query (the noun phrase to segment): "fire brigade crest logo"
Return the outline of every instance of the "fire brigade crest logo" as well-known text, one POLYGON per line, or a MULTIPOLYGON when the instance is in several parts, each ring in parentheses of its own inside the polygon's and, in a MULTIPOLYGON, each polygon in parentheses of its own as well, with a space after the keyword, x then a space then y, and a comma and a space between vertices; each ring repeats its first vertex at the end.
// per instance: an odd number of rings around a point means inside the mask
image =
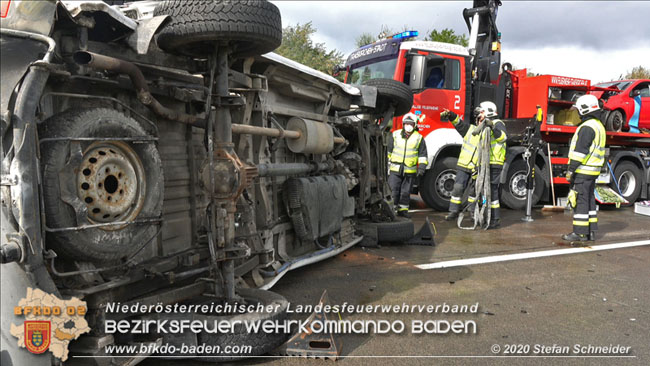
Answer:
POLYGON ((68 359, 68 348, 69 344, 83 334, 89 332, 90 328, 85 318, 87 310, 86 302, 74 297, 64 300, 38 289, 28 288, 26 295, 14 308, 14 317, 23 324, 10 323, 10 333, 17 338, 17 346, 26 348, 30 353, 41 354, 48 352, 63 362, 68 359))
POLYGON ((50 321, 24 321, 25 346, 31 353, 38 354, 44 353, 50 347, 51 325, 50 321))

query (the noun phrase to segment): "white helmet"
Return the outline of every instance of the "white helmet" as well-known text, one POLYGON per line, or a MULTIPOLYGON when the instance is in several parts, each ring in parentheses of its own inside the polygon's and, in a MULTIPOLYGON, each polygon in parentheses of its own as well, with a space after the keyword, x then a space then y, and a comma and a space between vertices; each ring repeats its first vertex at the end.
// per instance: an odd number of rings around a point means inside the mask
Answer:
POLYGON ((496 117, 497 115, 497 108, 495 104, 493 102, 489 101, 484 101, 479 104, 479 108, 481 112, 485 113, 485 117, 489 118, 496 117))
POLYGON ((407 113, 407 114, 403 116, 402 123, 412 123, 416 126, 413 127, 417 127, 417 125, 419 117, 413 113, 407 113))
POLYGON ((598 99, 595 95, 587 94, 582 96, 577 99, 574 106, 578 111, 579 115, 585 115, 592 112, 596 111, 600 109, 598 99))

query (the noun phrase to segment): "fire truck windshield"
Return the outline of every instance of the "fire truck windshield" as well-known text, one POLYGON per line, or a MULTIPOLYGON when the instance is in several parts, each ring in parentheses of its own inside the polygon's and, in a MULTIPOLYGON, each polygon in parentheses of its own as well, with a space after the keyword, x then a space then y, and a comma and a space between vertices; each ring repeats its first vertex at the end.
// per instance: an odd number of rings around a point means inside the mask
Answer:
POLYGON ((359 66, 354 66, 350 69, 347 80, 348 84, 358 85, 362 84, 366 81, 372 79, 383 78, 392 79, 397 62, 396 58, 389 59, 359 66))

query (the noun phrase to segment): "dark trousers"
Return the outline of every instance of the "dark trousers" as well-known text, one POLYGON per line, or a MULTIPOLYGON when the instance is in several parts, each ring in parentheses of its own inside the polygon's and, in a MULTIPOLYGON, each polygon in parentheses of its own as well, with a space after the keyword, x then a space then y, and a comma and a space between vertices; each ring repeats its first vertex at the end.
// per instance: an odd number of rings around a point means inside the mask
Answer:
POLYGON ((590 231, 594 231, 597 230, 597 214, 594 190, 597 176, 592 176, 577 174, 574 181, 573 188, 577 193, 576 207, 575 208, 573 218, 573 232, 577 234, 588 235, 590 231))
POLYGON ((491 220, 496 220, 500 218, 500 188, 499 190, 500 177, 502 172, 503 166, 499 165, 490 165, 490 182, 491 200, 490 204, 491 214, 491 220))
MULTIPOLYGON (((463 194, 471 177, 470 173, 460 169, 456 171, 456 177, 450 200, 449 212, 460 212, 462 198, 463 194)), ((491 214, 491 219, 495 220, 500 218, 499 182, 502 169, 502 166, 498 165, 490 165, 490 178, 491 200, 490 204, 491 214)), ((468 202, 471 206, 476 200, 476 196, 475 198, 473 190, 468 197, 468 202)))
MULTIPOLYGON (((461 207, 462 199, 463 194, 471 177, 471 173, 461 169, 457 169, 456 174, 455 181, 450 199, 449 211, 453 213, 459 212, 461 207)), ((475 197, 473 197, 473 191, 468 199, 471 204, 475 201, 475 197)))
POLYGON ((415 174, 405 174, 401 175, 395 172, 390 172, 388 179, 388 183, 390 187, 392 195, 393 200, 399 211, 406 211, 409 209, 410 199, 410 195, 412 188, 414 180, 416 176, 415 174))

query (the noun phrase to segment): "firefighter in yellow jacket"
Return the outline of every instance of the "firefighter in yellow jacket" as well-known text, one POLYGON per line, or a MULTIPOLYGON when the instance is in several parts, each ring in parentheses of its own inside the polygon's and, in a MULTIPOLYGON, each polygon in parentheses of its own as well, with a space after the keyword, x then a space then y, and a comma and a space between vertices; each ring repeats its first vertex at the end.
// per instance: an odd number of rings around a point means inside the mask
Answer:
MULTIPOLYGON (((505 160, 506 150, 506 131, 504 122, 497 118, 497 109, 495 103, 488 101, 483 101, 477 109, 477 123, 485 122, 487 127, 491 128, 490 175, 491 203, 490 201, 491 218, 488 228, 494 229, 500 226, 500 215, 499 182, 505 160)), ((480 140, 480 134, 474 135, 473 133, 477 127, 459 118, 457 114, 445 109, 441 114, 441 121, 449 120, 463 138, 463 142, 458 160, 455 182, 450 199, 449 213, 444 219, 448 221, 456 219, 459 214, 462 196, 472 174, 477 167, 478 157, 478 148, 480 140)), ((473 204, 477 198, 470 195, 468 199, 469 204, 473 204)))
POLYGON ((597 227, 597 214, 594 190, 596 180, 605 162, 605 153, 606 131, 600 120, 601 109, 597 98, 593 95, 584 95, 577 99, 574 107, 578 110, 582 122, 575 132, 571 141, 569 155, 570 161, 566 177, 572 185, 572 190, 574 194, 575 204, 573 219, 573 232, 562 236, 564 240, 574 242, 581 242, 589 240, 595 240, 595 231, 597 227))
POLYGON ((394 131, 388 140, 388 148, 389 172, 388 183, 391 189, 393 200, 398 209, 398 215, 406 217, 409 217, 408 211, 410 202, 410 193, 416 176, 422 176, 425 172, 428 163, 427 156, 426 144, 422 136, 417 132, 417 124, 419 117, 412 113, 407 113, 402 120, 403 128, 399 130, 394 131))

